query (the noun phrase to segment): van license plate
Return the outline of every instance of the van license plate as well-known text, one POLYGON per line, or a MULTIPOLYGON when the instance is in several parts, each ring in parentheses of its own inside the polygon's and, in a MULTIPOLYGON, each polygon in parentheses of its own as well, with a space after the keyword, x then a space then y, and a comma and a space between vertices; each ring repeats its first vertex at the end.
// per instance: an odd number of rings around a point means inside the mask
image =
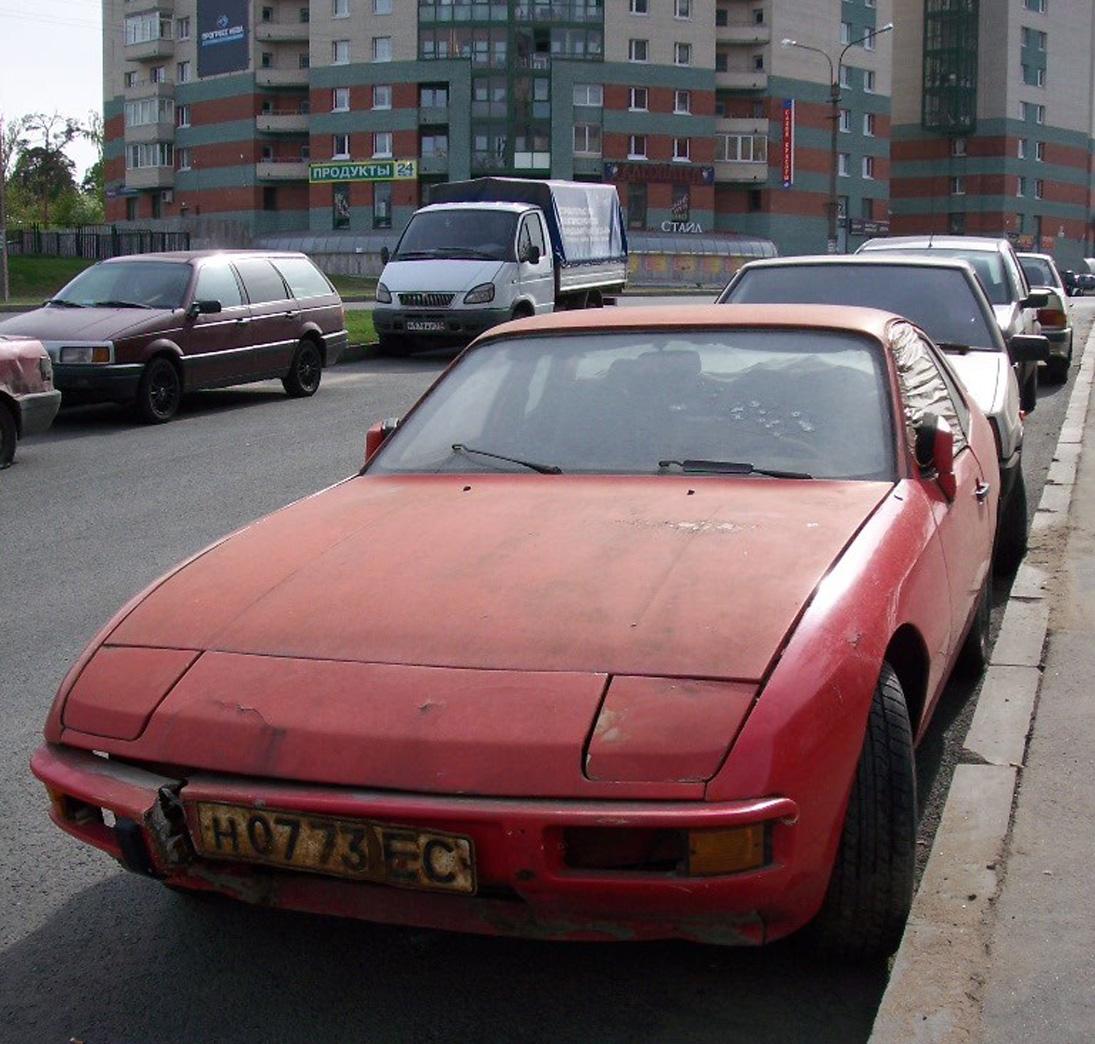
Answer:
POLYGON ((443 332, 445 329, 445 322, 438 320, 408 320, 406 323, 406 329, 411 332, 443 332))

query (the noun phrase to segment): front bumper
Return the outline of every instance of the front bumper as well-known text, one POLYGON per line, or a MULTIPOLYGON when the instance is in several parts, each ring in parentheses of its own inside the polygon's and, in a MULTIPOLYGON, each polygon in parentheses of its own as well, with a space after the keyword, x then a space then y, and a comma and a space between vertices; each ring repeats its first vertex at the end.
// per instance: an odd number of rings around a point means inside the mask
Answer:
POLYGON ((69 834, 114 856, 131 869, 182 887, 219 892, 252 903, 395 924, 490 934, 579 940, 679 938, 711 943, 760 944, 790 933, 814 916, 827 882, 827 871, 803 872, 810 853, 796 851, 797 804, 786 797, 771 797, 721 803, 606 801, 593 802, 473 798, 371 791, 196 774, 183 781, 72 748, 46 744, 32 757, 31 769, 50 791, 52 820, 69 834), (443 894, 200 857, 190 840, 196 828, 194 804, 201 800, 310 815, 379 820, 404 827, 452 832, 470 837, 475 845, 478 888, 476 895, 443 894), (725 875, 688 877, 678 872, 575 868, 567 864, 563 831, 576 828, 671 829, 730 829, 765 823, 768 840, 764 867, 725 875))
POLYGON ((20 413, 19 429, 20 437, 25 437, 43 432, 50 427, 60 408, 62 394, 58 389, 36 393, 32 393, 19 396, 17 400, 20 413))
POLYGON ((54 384, 62 392, 66 402, 129 402, 135 399, 143 368, 142 364, 95 363, 79 364, 54 362, 54 384))
POLYGON ((415 310, 375 307, 373 313, 374 325, 378 335, 402 336, 425 342, 450 343, 470 341, 484 331, 509 320, 511 316, 508 309, 467 309, 415 310))

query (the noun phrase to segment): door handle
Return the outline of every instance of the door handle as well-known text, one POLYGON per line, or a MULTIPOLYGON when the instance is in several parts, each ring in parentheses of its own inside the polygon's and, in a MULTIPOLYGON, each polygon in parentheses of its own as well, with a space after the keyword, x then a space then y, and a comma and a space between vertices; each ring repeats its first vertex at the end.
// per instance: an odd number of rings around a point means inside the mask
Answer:
POLYGON ((990 484, 979 479, 974 491, 974 495, 979 502, 984 502, 987 498, 991 487, 990 484))
POLYGON ((236 325, 244 325, 249 324, 251 318, 247 317, 240 317, 235 319, 236 325))

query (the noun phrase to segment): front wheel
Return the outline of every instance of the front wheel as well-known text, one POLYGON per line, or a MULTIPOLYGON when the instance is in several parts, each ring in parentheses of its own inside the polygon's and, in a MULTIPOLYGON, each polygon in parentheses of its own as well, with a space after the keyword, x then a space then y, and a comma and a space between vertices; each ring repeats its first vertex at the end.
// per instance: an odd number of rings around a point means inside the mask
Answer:
POLYGON ((173 363, 163 355, 152 359, 146 366, 139 384, 136 403, 137 410, 142 419, 148 423, 159 424, 169 421, 175 414, 181 401, 182 383, 179 372, 173 363))
POLYGON ((320 385, 322 370, 322 358, 318 349, 313 341, 305 339, 299 343, 288 373, 282 380, 285 391, 291 397, 309 397, 315 394, 320 385))
POLYGON ((832 876, 821 910, 812 927, 824 949, 850 959, 872 959, 887 956, 897 948, 912 901, 917 831, 916 779, 911 725, 901 684, 891 667, 884 663, 873 697, 863 743, 852 786, 832 876))
POLYGON ((14 417, 4 403, 0 403, 0 469, 7 468, 13 462, 17 438, 17 429, 14 417))

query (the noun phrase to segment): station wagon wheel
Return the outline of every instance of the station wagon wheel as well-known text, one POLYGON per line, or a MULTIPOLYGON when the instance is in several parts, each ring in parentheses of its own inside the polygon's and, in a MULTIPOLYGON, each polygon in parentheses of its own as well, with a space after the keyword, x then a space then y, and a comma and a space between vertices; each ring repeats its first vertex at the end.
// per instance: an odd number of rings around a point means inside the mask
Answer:
POLYGON ((872 703, 830 883, 820 912, 811 929, 823 949, 850 959, 877 959, 891 954, 898 944, 912 902, 917 826, 916 778, 911 727, 902 686, 889 664, 883 664, 872 703))
POLYGON ((159 424, 169 421, 175 414, 181 401, 182 385, 180 374, 173 363, 165 356, 157 356, 147 364, 141 378, 137 394, 136 404, 137 410, 142 419, 149 423, 159 424))
POLYGON ((15 451, 17 436, 17 430, 15 420, 11 412, 4 404, 0 402, 0 469, 7 468, 12 462, 15 451))
POLYGON ((322 360, 319 350, 311 339, 302 339, 298 346, 288 373, 282 380, 286 393, 291 397, 308 397, 314 395, 320 385, 322 370, 322 360))

